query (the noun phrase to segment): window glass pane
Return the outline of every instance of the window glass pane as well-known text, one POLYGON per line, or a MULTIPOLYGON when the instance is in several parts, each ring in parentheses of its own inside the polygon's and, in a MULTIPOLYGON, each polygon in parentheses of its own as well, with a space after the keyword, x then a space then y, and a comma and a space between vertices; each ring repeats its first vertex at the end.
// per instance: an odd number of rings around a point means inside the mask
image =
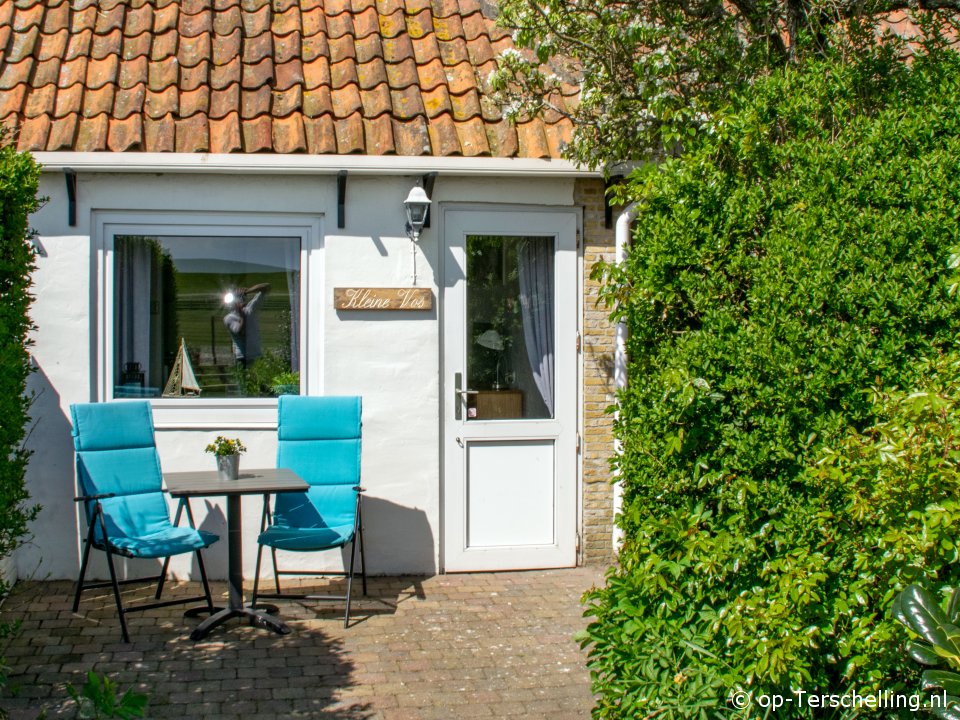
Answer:
POLYGON ((498 236, 467 236, 467 388, 472 391, 467 397, 467 420, 526 419, 552 418, 554 414, 554 239, 550 237, 498 236))
POLYGON ((300 320, 300 238, 115 236, 114 249, 114 397, 263 397, 299 392, 300 320))

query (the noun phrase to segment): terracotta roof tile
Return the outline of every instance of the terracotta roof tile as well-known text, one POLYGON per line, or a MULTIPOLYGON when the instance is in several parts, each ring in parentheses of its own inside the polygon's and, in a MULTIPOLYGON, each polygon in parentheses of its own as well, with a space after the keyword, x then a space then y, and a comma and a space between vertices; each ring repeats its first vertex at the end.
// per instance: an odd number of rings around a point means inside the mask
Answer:
POLYGON ((345 35, 339 38, 332 38, 328 41, 329 47, 329 56, 332 64, 340 62, 347 59, 356 59, 356 52, 354 40, 351 35, 345 35))
POLYGON ((273 119, 272 138, 273 151, 281 153, 305 152, 307 148, 307 142, 301 116, 297 114, 284 118, 277 118, 273 119))
POLYGON ((177 112, 179 108, 179 101, 177 89, 171 86, 165 90, 157 92, 147 89, 145 96, 145 114, 152 119, 157 120, 177 112))
POLYGON ((102 115, 109 115, 113 109, 115 94, 115 87, 109 84, 97 90, 89 90, 84 94, 83 103, 81 114, 83 118, 90 118, 102 115))
POLYGON ((350 154, 363 152, 364 148, 364 127, 360 113, 356 113, 346 118, 334 121, 334 129, 336 138, 338 154, 350 154))
POLYGON ((398 63, 414 57, 412 41, 408 35, 401 35, 392 39, 385 39, 382 41, 384 54, 384 60, 389 63, 398 63))
POLYGON ((299 33, 295 32, 281 37, 275 35, 274 42, 274 61, 279 65, 294 60, 299 60, 302 54, 301 43, 301 37, 299 33))
POLYGON ((177 56, 179 64, 184 67, 193 67, 204 61, 211 59, 211 42, 209 33, 193 37, 181 37, 177 56))
POLYGON ((17 146, 20 151, 39 151, 45 148, 51 125, 51 121, 48 116, 44 115, 38 117, 25 120, 20 127, 17 146))
POLYGON ((58 118, 73 114, 78 114, 82 105, 82 100, 84 92, 84 86, 79 83, 68 88, 61 88, 57 94, 56 103, 54 110, 54 117, 58 118))
POLYGON ((59 78, 61 63, 57 57, 52 59, 36 62, 31 84, 34 88, 38 88, 48 85, 56 85, 59 78))
POLYGON ((110 120, 107 141, 107 147, 114 152, 121 152, 141 149, 143 142, 143 121, 141 115, 133 115, 124 120, 114 118, 110 120))
POLYGON ((302 41, 303 62, 309 62, 319 57, 330 58, 330 49, 326 35, 322 34, 318 34, 310 37, 305 37, 302 41))
POLYGON ((236 57, 240 52, 242 41, 242 33, 240 29, 236 27, 231 33, 224 35, 215 34, 213 40, 211 49, 213 63, 218 66, 226 64, 236 57))
POLYGON ((309 63, 304 63, 303 68, 305 89, 311 90, 321 85, 331 85, 331 75, 329 63, 326 57, 321 57, 309 63))
POLYGON ((191 92, 181 92, 179 97, 180 103, 179 114, 181 118, 187 118, 199 113, 209 115, 210 97, 210 91, 208 86, 204 85, 191 92))
POLYGON ((99 151, 105 149, 109 120, 107 113, 91 118, 80 118, 75 145, 77 151, 84 152, 99 151))
MULTIPOLYGON (((495 26, 493 4, 485 0, 0 0, 0 118, 20 130, 24 147, 99 151, 335 153, 557 157, 572 135, 572 123, 555 111, 514 128, 490 98, 486 78, 496 67, 496 53, 513 46, 508 32, 495 26)), ((571 110, 579 100, 575 70, 551 68, 567 82, 553 101, 571 110)))
POLYGON ((240 88, 238 83, 235 83, 222 90, 212 90, 210 98, 210 105, 209 116, 213 119, 222 119, 235 112, 240 105, 240 88))
POLYGON ((255 64, 260 62, 271 55, 273 51, 273 36, 269 33, 263 33, 255 37, 248 37, 243 40, 243 46, 242 61, 246 64, 255 64))
POLYGON ((303 111, 306 116, 313 118, 333 112, 333 103, 330 88, 326 86, 321 86, 313 90, 304 92, 303 97, 303 111))
MULTIPOLYGON (((69 40, 69 30, 64 29, 55 33, 45 34, 41 37, 38 50, 36 54, 37 59, 42 60, 47 60, 53 58, 64 58, 69 40)), ((6 44, 5 38, 0 37, 0 47, 4 47, 6 44)))
POLYGON ((253 120, 246 120, 242 122, 242 128, 243 146, 244 152, 251 153, 272 150, 272 121, 270 117, 266 116, 261 117, 253 120))
POLYGON ((154 35, 150 55, 150 59, 156 61, 161 61, 175 56, 178 43, 178 36, 175 30, 170 30, 163 33, 154 35))
POLYGON ((78 116, 75 113, 62 118, 54 119, 51 125, 47 146, 47 151, 55 151, 65 149, 71 149, 74 144, 78 120, 78 116))
POLYGON ((274 13, 271 25, 271 30, 274 35, 281 36, 301 31, 301 15, 299 7, 293 6, 285 11, 274 13))
POLYGON ((214 18, 213 30, 216 35, 221 36, 230 35, 242 27, 242 22, 240 10, 238 6, 234 6, 225 10, 216 12, 214 18))
POLYGON ((396 150, 393 138, 393 127, 391 118, 387 115, 381 115, 375 118, 364 119, 364 141, 366 153, 374 155, 394 154, 396 150))
POLYGON ((359 81, 356 64, 351 58, 340 62, 335 63, 330 66, 331 84, 333 89, 338 89, 346 85, 358 85, 359 81))
POLYGON ((178 31, 183 38, 192 38, 203 34, 207 34, 211 32, 213 27, 213 14, 210 10, 206 10, 193 14, 188 14, 185 10, 180 12, 178 23, 178 31))
POLYGON ((23 107, 24 101, 26 95, 27 87, 26 83, 21 83, 10 89, 7 89, 0 93, 0 117, 6 117, 12 113, 19 113, 23 107))
POLYGON ((210 137, 210 153, 227 153, 240 151, 242 147, 239 119, 237 113, 232 113, 226 117, 217 120, 211 119, 209 123, 210 137))
POLYGON ((392 99, 388 88, 386 84, 382 84, 370 90, 365 90, 361 92, 361 100, 363 107, 363 114, 365 118, 374 118, 390 112, 392 108, 392 99))
POLYGON ((446 87, 441 85, 436 88, 432 91, 426 91, 422 93, 422 99, 426 114, 430 118, 434 118, 442 113, 450 113, 452 110, 451 99, 446 87))
POLYGON ((362 89, 369 89, 389 81, 389 74, 386 66, 381 59, 378 58, 358 66, 358 83, 362 89))
POLYGON ((391 64, 386 65, 386 72, 388 81, 391 87, 395 89, 403 89, 417 84, 418 80, 418 76, 416 63, 412 59, 408 59, 401 63, 391 64))
POLYGON ((140 57, 145 58, 149 56, 152 45, 153 37, 148 31, 135 37, 124 37, 122 53, 123 58, 127 60, 140 57))
POLYGON ((141 115, 145 106, 145 95, 146 89, 143 83, 124 89, 117 89, 113 111, 113 117, 123 120, 134 114, 141 115))
POLYGON ((270 27, 271 18, 269 6, 264 6, 255 11, 245 11, 241 13, 241 17, 245 35, 248 37, 254 37, 268 31, 270 27))
POLYGON ((131 8, 127 13, 123 34, 128 37, 134 37, 153 29, 154 15, 153 5, 145 4, 138 8, 131 8))
POLYGON ((302 89, 301 85, 295 85, 284 91, 274 91, 272 94, 272 115, 276 118, 284 118, 298 110, 302 107, 302 89))
POLYGON ((461 148, 462 154, 466 156, 481 156, 490 154, 490 148, 486 133, 484 121, 480 118, 473 118, 467 121, 456 123, 456 128, 461 148))
POLYGON ((267 86, 263 86, 255 90, 245 90, 241 92, 240 115, 243 120, 253 119, 269 113, 271 105, 271 89, 267 86))
POLYGON ((107 34, 114 30, 122 30, 124 23, 126 11, 126 5, 120 4, 109 10, 101 9, 97 14, 96 23, 94 29, 96 34, 107 34))
POLYGON ((144 134, 147 152, 173 152, 175 147, 175 126, 171 115, 167 115, 157 119, 146 118, 144 121, 144 134))
POLYGON ((175 151, 188 153, 197 152, 207 152, 209 148, 209 127, 206 115, 198 114, 188 118, 175 121, 175 151))
POLYGON ((242 87, 246 89, 255 89, 272 82, 274 77, 274 70, 272 58, 268 57, 255 64, 244 64, 242 68, 242 87))
POLYGON ((318 118, 304 118, 304 128, 307 141, 307 151, 312 154, 331 154, 336 152, 336 137, 332 118, 329 114, 318 118))
POLYGON ((322 6, 312 10, 302 12, 301 16, 302 34, 304 38, 311 37, 320 33, 326 33, 326 21, 322 6))
POLYGON ((223 89, 230 85, 241 81, 242 71, 242 65, 239 57, 234 57, 231 61, 222 65, 215 65, 211 70, 211 87, 216 90, 223 89))

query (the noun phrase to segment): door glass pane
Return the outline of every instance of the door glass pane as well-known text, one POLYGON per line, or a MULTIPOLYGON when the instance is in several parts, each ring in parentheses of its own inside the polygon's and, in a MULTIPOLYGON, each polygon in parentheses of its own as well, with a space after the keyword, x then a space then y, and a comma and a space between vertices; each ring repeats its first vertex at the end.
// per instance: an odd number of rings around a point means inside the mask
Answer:
POLYGON ((114 237, 114 397, 250 398, 300 392, 300 238, 132 236, 114 237))
POLYGON ((554 417, 554 367, 555 345, 554 318, 554 238, 526 236, 476 236, 467 236, 466 253, 467 275, 467 373, 467 420, 541 419, 554 417))

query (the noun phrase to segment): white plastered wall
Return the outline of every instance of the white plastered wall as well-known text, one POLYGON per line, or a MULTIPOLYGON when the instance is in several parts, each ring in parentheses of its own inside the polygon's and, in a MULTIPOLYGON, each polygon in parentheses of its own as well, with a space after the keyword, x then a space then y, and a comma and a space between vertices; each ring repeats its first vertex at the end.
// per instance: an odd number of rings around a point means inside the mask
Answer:
MULTIPOLYGON (((77 227, 67 226, 67 193, 62 173, 44 173, 40 193, 50 199, 31 219, 40 245, 31 315, 37 327, 31 349, 37 370, 29 382, 36 395, 29 446, 34 452, 28 470, 28 490, 43 509, 32 528, 34 540, 17 554, 17 574, 22 578, 75 578, 79 563, 79 519, 73 502, 74 476, 68 405, 97 398, 97 255, 91 220, 95 211, 194 213, 283 213, 323 217, 322 307, 310 309, 322 332, 322 394, 360 394, 363 398, 363 473, 367 559, 370 572, 428 574, 437 571, 440 546, 439 320, 441 243, 434 227, 424 230, 417 253, 417 284, 433 289, 435 301, 432 312, 337 312, 333 307, 333 287, 393 287, 413 284, 412 245, 403 232, 403 199, 420 176, 348 176, 346 195, 346 227, 338 230, 336 175, 248 176, 233 174, 77 174, 77 227)), ((434 186, 434 203, 457 202, 552 206, 573 204, 573 179, 455 177, 441 173, 434 186)), ((242 438, 249 449, 242 462, 248 467, 273 467, 276 450, 276 429, 232 428, 229 414, 216 429, 157 429, 157 442, 164 471, 212 469, 212 458, 202 450, 221 431, 242 438)), ((244 498, 244 577, 253 575, 261 502, 257 497, 244 498)), ((225 538, 225 505, 220 498, 194 500, 197 523, 225 538)), ((208 550, 208 569, 214 579, 226 576, 226 542, 208 550)), ((181 556, 171 566, 176 577, 194 576, 194 561, 181 556)), ((288 555, 284 567, 315 567, 316 556, 288 555)), ((141 560, 125 569, 134 576, 155 570, 141 560)), ((98 559, 92 570, 101 576, 106 569, 98 559)), ((326 567, 340 567, 334 555, 326 567)))

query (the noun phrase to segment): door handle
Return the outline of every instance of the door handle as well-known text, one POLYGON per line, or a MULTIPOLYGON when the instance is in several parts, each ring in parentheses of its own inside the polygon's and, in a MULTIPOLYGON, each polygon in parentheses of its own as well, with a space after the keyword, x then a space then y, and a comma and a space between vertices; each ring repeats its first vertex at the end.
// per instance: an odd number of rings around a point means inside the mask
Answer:
POLYGON ((462 389, 462 373, 458 371, 455 375, 455 420, 461 420, 463 415, 462 408, 466 406, 470 395, 478 395, 480 391, 467 389, 462 389))

